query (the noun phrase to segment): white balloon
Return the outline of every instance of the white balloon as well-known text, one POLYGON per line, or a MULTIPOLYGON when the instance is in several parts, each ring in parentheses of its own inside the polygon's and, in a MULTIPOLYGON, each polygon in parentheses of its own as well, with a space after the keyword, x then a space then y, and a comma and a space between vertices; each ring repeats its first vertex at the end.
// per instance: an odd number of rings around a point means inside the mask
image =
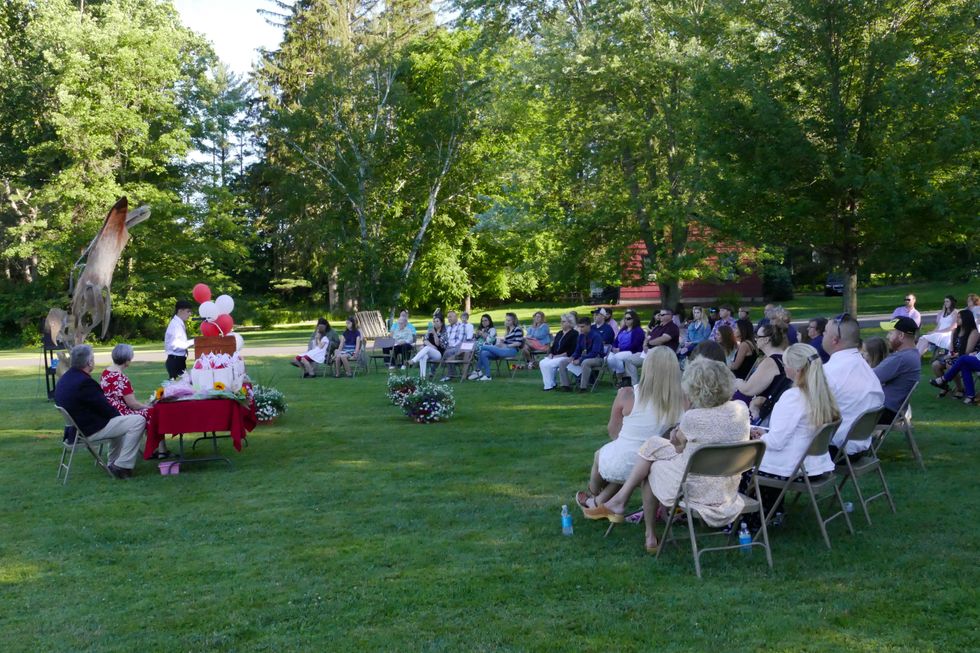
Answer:
POLYGON ((201 304, 199 308, 199 315, 204 318, 209 320, 215 318, 219 315, 217 306, 215 302, 209 300, 201 304))
POLYGON ((227 295, 220 295, 214 302, 217 307, 218 315, 231 314, 234 308, 234 302, 233 298, 227 295))

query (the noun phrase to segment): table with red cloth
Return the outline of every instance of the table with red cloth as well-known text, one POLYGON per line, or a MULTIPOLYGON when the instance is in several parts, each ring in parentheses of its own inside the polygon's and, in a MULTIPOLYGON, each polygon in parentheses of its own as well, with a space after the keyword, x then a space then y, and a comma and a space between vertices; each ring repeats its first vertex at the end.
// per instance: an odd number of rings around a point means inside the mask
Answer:
POLYGON ((226 398, 158 402, 150 408, 144 459, 151 459, 152 455, 167 434, 222 432, 229 432, 235 449, 241 452, 241 441, 256 427, 257 419, 254 402, 247 406, 235 400, 226 398))

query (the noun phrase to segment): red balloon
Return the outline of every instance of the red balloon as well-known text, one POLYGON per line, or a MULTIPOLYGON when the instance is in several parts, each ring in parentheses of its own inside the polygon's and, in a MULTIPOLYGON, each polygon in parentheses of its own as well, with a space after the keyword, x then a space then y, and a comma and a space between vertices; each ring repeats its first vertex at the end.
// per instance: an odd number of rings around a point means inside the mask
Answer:
POLYGON ((199 304, 211 300, 211 290, 206 284, 198 283, 193 287, 192 295, 195 301, 199 304))
POLYGON ((220 336, 220 329, 214 322, 205 321, 201 323, 200 329, 203 336, 210 337, 220 336))
POLYGON ((224 335, 228 335, 233 330, 234 326, 233 318, 230 315, 224 314, 219 316, 215 319, 215 323, 224 335))

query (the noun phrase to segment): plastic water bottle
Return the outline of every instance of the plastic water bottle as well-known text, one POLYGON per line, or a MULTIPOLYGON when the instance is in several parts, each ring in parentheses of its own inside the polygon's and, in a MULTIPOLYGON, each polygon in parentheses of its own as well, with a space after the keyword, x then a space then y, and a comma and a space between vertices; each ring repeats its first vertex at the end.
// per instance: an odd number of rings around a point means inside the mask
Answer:
POLYGON ((563 505, 561 509, 561 516, 562 534, 565 536, 571 536, 573 533, 572 517, 568 510, 567 505, 563 505))
POLYGON ((844 508, 845 512, 850 513, 854 512, 853 511, 854 507, 852 502, 845 502, 844 504, 844 508))
POLYGON ((743 520, 741 523, 738 538, 741 551, 747 555, 751 553, 751 546, 752 538, 747 525, 743 520))

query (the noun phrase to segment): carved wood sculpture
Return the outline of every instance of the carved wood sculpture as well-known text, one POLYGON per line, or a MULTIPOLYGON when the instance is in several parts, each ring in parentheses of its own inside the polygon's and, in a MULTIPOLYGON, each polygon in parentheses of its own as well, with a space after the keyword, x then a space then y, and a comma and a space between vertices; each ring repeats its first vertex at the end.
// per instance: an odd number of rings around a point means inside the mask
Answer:
MULTIPOLYGON (((73 346, 82 343, 95 328, 101 325, 101 337, 105 338, 111 317, 111 285, 113 273, 120 256, 129 239, 129 229, 150 217, 150 209, 144 206, 129 213, 127 197, 121 197, 109 212, 101 229, 73 266, 69 287, 72 302, 68 313, 59 308, 52 308, 46 319, 46 327, 50 332, 51 339, 69 349, 73 346)), ((66 362, 63 355, 59 371, 66 362)))

